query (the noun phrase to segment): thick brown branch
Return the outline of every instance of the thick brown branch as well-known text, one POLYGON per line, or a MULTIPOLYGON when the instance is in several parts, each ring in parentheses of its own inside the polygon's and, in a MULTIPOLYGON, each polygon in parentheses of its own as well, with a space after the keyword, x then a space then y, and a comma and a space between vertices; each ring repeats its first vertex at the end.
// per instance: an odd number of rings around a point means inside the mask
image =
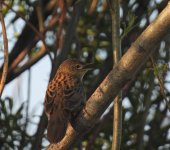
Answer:
POLYGON ((147 29, 143 32, 129 49, 124 55, 119 62, 112 70, 88 100, 84 109, 75 120, 73 128, 69 125, 67 132, 65 136, 61 142, 57 144, 51 144, 48 148, 48 150, 53 149, 60 150, 69 149, 79 136, 83 136, 87 130, 88 131, 99 119, 102 114, 119 92, 127 82, 135 76, 143 65, 148 59, 149 55, 150 55, 154 52, 155 48, 159 43, 170 31, 170 2, 168 5, 162 12, 155 21, 150 24, 147 29))
POLYGON ((8 41, 6 33, 6 29, 4 19, 2 12, 2 1, 0 0, 0 19, 2 28, 2 32, 4 44, 4 61, 3 70, 0 83, 0 97, 1 97, 3 90, 6 80, 6 78, 8 70, 8 41))

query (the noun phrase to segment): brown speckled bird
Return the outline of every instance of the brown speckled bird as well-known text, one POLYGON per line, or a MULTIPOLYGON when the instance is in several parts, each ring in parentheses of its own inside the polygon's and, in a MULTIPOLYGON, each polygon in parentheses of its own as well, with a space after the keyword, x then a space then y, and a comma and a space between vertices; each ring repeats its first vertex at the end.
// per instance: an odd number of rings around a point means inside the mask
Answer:
POLYGON ((68 123, 73 117, 76 114, 82 109, 85 103, 86 98, 84 90, 82 81, 83 77, 88 70, 91 69, 92 64, 87 64, 71 59, 67 59, 60 65, 55 76, 51 82, 49 83, 48 88, 46 92, 45 102, 44 105, 46 114, 48 118, 47 136, 50 143, 56 143, 62 140, 66 132, 67 127, 68 123))

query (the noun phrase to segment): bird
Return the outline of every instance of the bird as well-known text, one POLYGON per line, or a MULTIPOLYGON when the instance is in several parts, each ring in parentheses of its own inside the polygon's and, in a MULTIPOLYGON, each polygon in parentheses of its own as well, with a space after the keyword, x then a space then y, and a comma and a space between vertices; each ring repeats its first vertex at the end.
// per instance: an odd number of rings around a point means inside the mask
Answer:
POLYGON ((56 143, 60 142, 63 138, 66 132, 67 127, 69 122, 76 117, 79 112, 83 109, 84 105, 85 105, 86 97, 85 91, 83 85, 83 78, 87 71, 92 69, 93 63, 84 63, 79 61, 75 59, 67 59, 60 65, 54 77, 49 83, 46 93, 44 105, 44 109, 48 119, 47 134, 47 139, 48 139, 50 143, 56 143))

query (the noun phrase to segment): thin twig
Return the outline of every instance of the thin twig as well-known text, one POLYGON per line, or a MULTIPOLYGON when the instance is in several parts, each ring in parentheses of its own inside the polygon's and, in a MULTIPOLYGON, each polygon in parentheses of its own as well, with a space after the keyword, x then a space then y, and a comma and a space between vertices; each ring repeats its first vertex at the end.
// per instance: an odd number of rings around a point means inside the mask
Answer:
POLYGON ((4 83, 5 85, 8 69, 8 41, 6 33, 6 29, 4 19, 2 12, 2 0, 0 0, 0 17, 2 29, 2 32, 4 44, 4 63, 3 70, 0 83, 0 97, 1 97, 4 87, 4 83))
POLYGON ((39 27, 39 30, 42 34, 44 31, 44 26, 43 21, 44 19, 42 11, 42 4, 41 0, 38 0, 38 3, 36 7, 37 15, 39 27))
POLYGON ((29 108, 30 102, 31 88, 31 68, 29 68, 28 71, 28 83, 27 96, 26 109, 26 116, 25 129, 26 130, 28 124, 29 118, 29 108))
MULTIPOLYGON (((166 103, 169 110, 170 110, 170 103, 166 96, 164 92, 164 85, 162 80, 159 75, 160 74, 155 74, 156 78, 157 76, 159 87, 160 85, 160 90, 161 94, 165 100, 166 103)), ((150 59, 152 63, 154 69, 157 69, 157 67, 152 57, 150 55, 150 59)))
POLYGON ((93 2, 92 0, 89 8, 88 13, 88 14, 92 14, 95 10, 97 6, 98 0, 93 0, 93 2))
MULTIPOLYGON (((64 35, 62 34, 63 26, 66 16, 66 8, 65 4, 63 0, 59 0, 58 3, 58 7, 59 9, 60 7, 61 11, 59 15, 58 25, 56 35, 56 43, 55 41, 56 45, 56 49, 58 49, 56 50, 62 49, 63 45, 63 37, 64 35)), ((57 53, 57 51, 54 53, 54 59, 56 59, 57 53)))
MULTIPOLYGON (((112 40, 113 56, 114 64, 113 66, 118 63, 121 57, 121 49, 120 28, 120 15, 119 11, 120 7, 119 0, 114 0, 110 1, 108 0, 108 2, 110 6, 111 11, 112 25, 112 40)), ((121 141, 122 131, 122 92, 119 92, 119 93, 114 100, 113 119, 113 133, 112 146, 112 150, 120 150, 121 141)))
POLYGON ((1 3, 7 7, 18 16, 23 19, 28 26, 37 34, 43 43, 44 46, 47 51, 48 54, 51 61, 52 62, 53 62, 52 55, 51 57, 50 50, 48 48, 46 44, 45 39, 43 35, 43 34, 40 33, 31 23, 20 14, 17 12, 7 4, 3 2, 1 3))

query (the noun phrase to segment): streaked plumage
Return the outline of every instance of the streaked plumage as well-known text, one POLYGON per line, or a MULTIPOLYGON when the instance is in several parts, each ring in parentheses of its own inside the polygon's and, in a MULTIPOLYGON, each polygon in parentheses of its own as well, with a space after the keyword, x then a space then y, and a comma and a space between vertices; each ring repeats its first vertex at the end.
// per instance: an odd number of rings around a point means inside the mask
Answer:
POLYGON ((60 141, 64 136, 65 135, 68 123, 74 115, 82 109, 84 105, 86 99, 82 81, 82 79, 84 75, 88 70, 90 65, 89 64, 85 64, 78 61, 76 60, 68 59, 62 63, 59 68, 54 78, 49 84, 46 92, 45 103, 44 102, 45 111, 47 115, 48 119, 47 136, 50 143, 56 143, 60 141))

